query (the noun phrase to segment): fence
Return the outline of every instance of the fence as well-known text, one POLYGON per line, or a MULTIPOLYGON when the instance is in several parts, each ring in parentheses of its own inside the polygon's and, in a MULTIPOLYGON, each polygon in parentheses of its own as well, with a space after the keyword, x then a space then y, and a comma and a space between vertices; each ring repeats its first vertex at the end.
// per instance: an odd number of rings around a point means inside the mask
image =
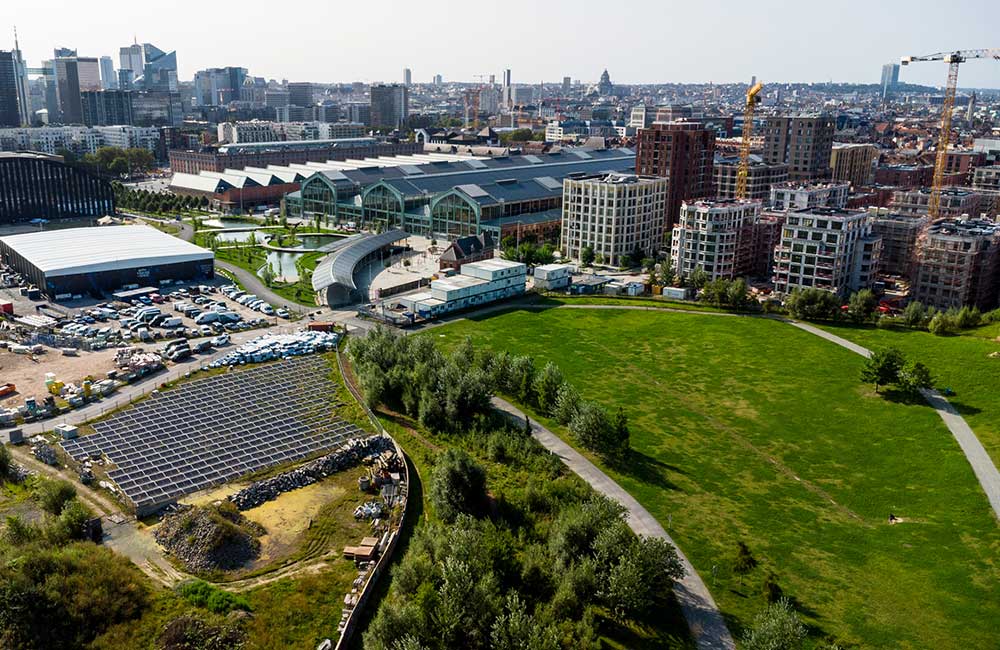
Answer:
POLYGON ((398 527, 390 533, 390 539, 374 568, 368 575, 356 603, 348 616, 335 649, 342 650, 347 647, 358 623, 362 612, 369 599, 380 576, 386 571, 403 529, 408 511, 410 478, 408 461, 401 447, 385 430, 381 423, 369 408, 358 390, 348 378, 344 370, 340 346, 338 345, 337 356, 338 366, 345 385, 364 410, 378 433, 392 440, 397 455, 403 460, 404 472, 402 493, 403 505, 398 527))

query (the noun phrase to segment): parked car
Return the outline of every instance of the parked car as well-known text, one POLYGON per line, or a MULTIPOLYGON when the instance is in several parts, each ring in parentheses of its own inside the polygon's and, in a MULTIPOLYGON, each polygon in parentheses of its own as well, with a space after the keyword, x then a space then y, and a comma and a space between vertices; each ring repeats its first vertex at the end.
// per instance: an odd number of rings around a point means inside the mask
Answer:
POLYGON ((283 308, 278 308, 275 313, 278 317, 283 318, 289 318, 290 315, 287 309, 283 308))
POLYGON ((228 345, 230 342, 230 338, 228 334, 221 334, 212 339, 212 345, 216 347, 220 347, 228 345))

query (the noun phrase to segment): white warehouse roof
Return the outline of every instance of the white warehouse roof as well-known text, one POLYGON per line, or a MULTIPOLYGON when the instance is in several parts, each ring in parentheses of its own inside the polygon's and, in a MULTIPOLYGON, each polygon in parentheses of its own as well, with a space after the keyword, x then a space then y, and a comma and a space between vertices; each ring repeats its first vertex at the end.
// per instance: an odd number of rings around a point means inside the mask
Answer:
POLYGON ((215 259, 212 252, 148 226, 106 226, 62 229, 9 236, 0 240, 49 277, 117 270, 215 259))

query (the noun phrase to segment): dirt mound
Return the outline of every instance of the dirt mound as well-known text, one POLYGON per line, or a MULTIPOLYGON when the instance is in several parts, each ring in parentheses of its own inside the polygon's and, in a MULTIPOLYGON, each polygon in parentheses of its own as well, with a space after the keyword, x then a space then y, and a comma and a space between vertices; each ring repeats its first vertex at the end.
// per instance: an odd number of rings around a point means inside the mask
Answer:
POLYGON ((266 532, 260 525, 247 519, 229 502, 221 502, 210 506, 189 508, 164 515, 154 534, 156 541, 183 563, 187 570, 194 572, 232 571, 241 568, 259 556, 261 544, 258 538, 266 532))

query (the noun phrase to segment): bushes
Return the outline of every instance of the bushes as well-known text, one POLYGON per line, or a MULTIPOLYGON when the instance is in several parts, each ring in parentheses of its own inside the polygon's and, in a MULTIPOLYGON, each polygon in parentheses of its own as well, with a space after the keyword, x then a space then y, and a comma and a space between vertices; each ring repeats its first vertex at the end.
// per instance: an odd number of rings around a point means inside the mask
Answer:
POLYGON ((244 596, 231 593, 200 580, 193 580, 180 584, 177 588, 178 594, 193 605, 207 609, 212 612, 219 614, 226 614, 234 610, 251 611, 250 603, 244 596))
POLYGON ((35 497, 42 509, 51 514, 56 515, 60 514, 65 504, 76 497, 76 490, 70 482, 63 480, 56 480, 40 478, 35 487, 35 497))
POLYGON ((463 450, 449 449, 437 459, 431 478, 429 497, 437 515, 443 521, 451 523, 461 514, 479 516, 484 512, 486 501, 486 479, 484 470, 463 450))
POLYGON ((912 394, 916 393, 921 389, 933 387, 933 378, 929 370, 924 364, 914 361, 908 361, 900 350, 894 348, 889 348, 873 351, 862 370, 860 379, 865 383, 873 384, 877 393, 880 387, 895 384, 898 389, 905 393, 912 394))
POLYGON ((807 634, 805 627, 787 599, 782 598, 777 602, 770 605, 755 617, 752 627, 748 628, 743 635, 741 646, 744 650, 797 650, 802 647, 807 634))
POLYGON ((789 313, 795 318, 807 320, 829 320, 836 319, 840 314, 840 301, 836 295, 827 291, 813 288, 797 289, 787 298, 785 305, 789 313))

